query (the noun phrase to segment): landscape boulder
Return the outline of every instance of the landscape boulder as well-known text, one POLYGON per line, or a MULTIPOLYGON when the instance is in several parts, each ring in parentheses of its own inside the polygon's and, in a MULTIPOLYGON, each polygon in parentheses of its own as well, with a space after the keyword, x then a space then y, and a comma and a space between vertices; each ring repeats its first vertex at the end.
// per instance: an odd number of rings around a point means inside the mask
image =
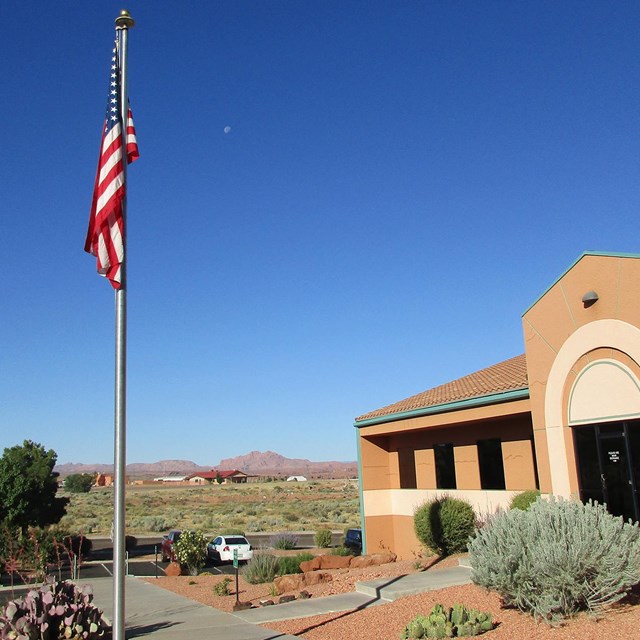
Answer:
POLYGON ((316 572, 312 571, 304 574, 304 585, 307 586, 328 582, 332 582, 333 578, 332 574, 323 572, 316 572))
POLYGON ((353 557, 350 563, 349 567, 354 569, 385 564, 395 562, 397 557, 393 552, 385 551, 385 552, 361 556, 353 557))
POLYGON ((360 568, 380 565, 395 562, 397 557, 396 554, 390 551, 361 556, 341 556, 330 554, 326 554, 314 557, 312 560, 305 561, 300 563, 300 568, 304 573, 321 570, 352 568, 360 568))
POLYGON ((311 571, 315 571, 323 569, 338 569, 347 568, 350 566, 350 562, 353 556, 341 556, 330 554, 326 554, 317 556, 311 560, 300 562, 300 569, 305 573, 311 571))
POLYGON ((303 573, 320 569, 320 556, 316 556, 310 560, 304 561, 300 563, 300 568, 303 573))
POLYGON ((274 581, 274 585, 277 593, 282 594, 293 591, 301 590, 304 587, 325 582, 329 582, 333 579, 331 574, 311 571, 303 574, 294 574, 277 577, 274 581))
POLYGON ((182 572, 180 564, 176 562, 171 562, 165 569, 165 575, 168 576, 173 577, 182 575, 182 572))
POLYGON ((278 594, 282 594, 287 592, 299 590, 306 584, 304 581, 304 574, 292 574, 290 575, 286 575, 275 578, 274 583, 275 588, 278 594))
POLYGON ((354 556, 344 556, 329 554, 320 556, 320 569, 341 569, 348 568, 353 557, 354 556))

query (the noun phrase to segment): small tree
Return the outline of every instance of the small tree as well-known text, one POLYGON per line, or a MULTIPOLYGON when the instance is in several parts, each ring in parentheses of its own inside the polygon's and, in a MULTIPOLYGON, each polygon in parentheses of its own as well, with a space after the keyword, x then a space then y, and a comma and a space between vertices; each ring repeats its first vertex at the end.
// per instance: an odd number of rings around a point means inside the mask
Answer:
POLYGON ((42 445, 26 440, 22 446, 18 445, 11 448, 5 448, 4 453, 0 460, 0 523, 10 528, 17 527, 25 534, 29 526, 45 527, 50 524, 58 523, 65 513, 68 498, 56 497, 58 487, 57 480, 58 474, 53 471, 57 457, 54 450, 45 451, 42 445))
POLYGON ((71 474, 65 478, 64 485, 65 490, 70 493, 85 493, 89 492, 94 482, 94 476, 91 474, 71 474))
POLYGON ((178 540, 174 543, 173 548, 177 561, 186 568, 190 575, 197 575, 200 569, 205 565, 207 542, 201 533, 192 530, 188 530, 182 532, 178 540))

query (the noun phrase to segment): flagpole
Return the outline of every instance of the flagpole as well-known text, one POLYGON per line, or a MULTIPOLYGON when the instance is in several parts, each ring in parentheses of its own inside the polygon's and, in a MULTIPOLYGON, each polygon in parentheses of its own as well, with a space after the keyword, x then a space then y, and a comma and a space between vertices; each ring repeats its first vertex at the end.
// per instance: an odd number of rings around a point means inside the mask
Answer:
MULTIPOLYGON (((115 350, 115 421, 114 444, 114 467, 115 485, 114 498, 113 589, 113 640, 125 640, 125 579, 126 575, 125 550, 125 508, 126 458, 126 362, 127 316, 126 293, 126 254, 121 265, 121 286, 115 293, 115 323, 116 327, 115 350)), ((126 186, 127 120, 128 107, 127 86, 127 59, 128 29, 134 26, 134 22, 128 11, 123 10, 115 21, 119 44, 118 51, 120 71, 120 108, 123 142, 122 146, 123 160, 122 165, 124 182, 126 186)), ((123 227, 122 232, 123 243, 126 247, 126 232, 127 224, 126 191, 122 204, 123 227)))

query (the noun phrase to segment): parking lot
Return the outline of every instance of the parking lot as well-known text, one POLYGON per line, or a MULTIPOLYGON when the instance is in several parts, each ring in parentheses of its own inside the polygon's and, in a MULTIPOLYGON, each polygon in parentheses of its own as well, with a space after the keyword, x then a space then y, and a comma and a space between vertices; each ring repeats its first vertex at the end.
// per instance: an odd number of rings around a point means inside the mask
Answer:
MULTIPOLYGON (((157 563, 153 560, 130 560, 127 564, 127 575, 139 577, 159 577, 164 576, 164 570, 168 565, 168 563, 158 561, 157 563)), ((105 577, 113 575, 113 562, 90 561, 82 564, 79 571, 79 576, 80 580, 87 580, 99 577, 105 577)), ((207 566, 206 570, 214 574, 218 573, 221 574, 233 575, 235 570, 232 564, 222 564, 224 565, 207 566)))
MULTIPOLYGON (((164 575, 164 569, 168 566, 168 562, 162 562, 160 556, 161 536, 138 537, 136 546, 128 552, 127 571, 128 575, 139 577, 160 577, 164 575)), ((112 541, 108 538, 92 538, 92 549, 79 567, 79 580, 90 580, 94 578, 113 576, 112 547, 112 541)), ((250 535, 249 539, 254 548, 268 547, 270 541, 274 533, 255 533, 250 535)), ((314 544, 314 532, 302 532, 295 534, 298 540, 297 548, 301 550, 313 548, 314 544)), ((234 575, 235 570, 232 564, 209 564, 204 569, 211 573, 234 575)), ((68 563, 59 568, 52 569, 52 575, 59 579, 67 579, 72 577, 71 567, 68 563)), ((13 584, 17 586, 23 584, 19 575, 9 576, 3 573, 0 577, 0 587, 13 584)), ((335 533, 333 543, 338 544, 342 534, 335 533)))

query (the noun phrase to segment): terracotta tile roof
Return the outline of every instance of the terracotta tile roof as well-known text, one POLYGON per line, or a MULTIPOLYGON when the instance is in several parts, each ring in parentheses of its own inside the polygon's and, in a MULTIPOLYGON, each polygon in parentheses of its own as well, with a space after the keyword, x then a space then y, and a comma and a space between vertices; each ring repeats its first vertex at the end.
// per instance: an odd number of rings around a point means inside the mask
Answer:
POLYGON ((503 392, 514 391, 528 388, 525 354, 510 359, 457 379, 382 408, 357 417, 356 422, 389 415, 465 400, 476 398, 503 392))
POLYGON ((232 477, 236 475, 246 475, 242 471, 236 470, 228 470, 220 471, 213 469, 211 471, 197 472, 192 474, 187 477, 189 479, 196 477, 207 479, 215 479, 219 477, 223 479, 232 477))

